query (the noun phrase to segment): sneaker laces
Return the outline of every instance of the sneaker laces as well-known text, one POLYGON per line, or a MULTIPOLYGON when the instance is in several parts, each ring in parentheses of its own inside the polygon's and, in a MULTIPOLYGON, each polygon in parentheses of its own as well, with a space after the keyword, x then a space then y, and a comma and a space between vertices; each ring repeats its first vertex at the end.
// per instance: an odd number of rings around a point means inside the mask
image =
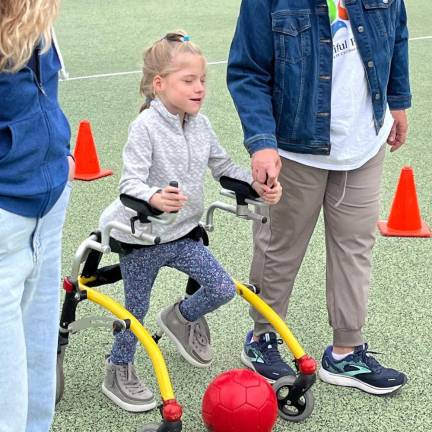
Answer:
POLYGON ((283 339, 275 339, 269 342, 265 341, 259 342, 261 352, 266 360, 268 360, 270 364, 284 363, 281 356, 277 346, 283 344, 283 339))
POLYGON ((365 344, 364 348, 361 349, 354 353, 354 356, 358 358, 369 367, 372 371, 376 373, 380 373, 382 371, 383 367, 373 356, 374 355, 380 355, 384 353, 382 353, 368 350, 368 346, 369 345, 365 344))
POLYGON ((199 350, 201 347, 201 349, 208 346, 209 344, 208 338, 204 328, 203 330, 200 322, 199 321, 195 321, 188 324, 189 328, 189 346, 193 346, 199 350), (196 347, 196 346, 198 342, 199 347, 196 347))
POLYGON ((134 365, 131 362, 126 365, 120 365, 122 366, 119 370, 119 374, 125 386, 132 395, 137 395, 135 394, 143 393, 146 389, 143 383, 137 377, 134 365))

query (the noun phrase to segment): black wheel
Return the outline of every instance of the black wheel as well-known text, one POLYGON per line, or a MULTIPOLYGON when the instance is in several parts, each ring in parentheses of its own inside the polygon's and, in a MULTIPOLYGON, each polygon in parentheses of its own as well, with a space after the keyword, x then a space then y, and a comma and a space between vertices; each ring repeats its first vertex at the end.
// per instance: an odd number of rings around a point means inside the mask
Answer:
POLYGON ((137 430, 137 432, 157 432, 160 426, 160 424, 156 423, 151 423, 140 427, 137 430))
POLYGON ((64 393, 64 377, 63 364, 66 345, 64 345, 60 347, 60 351, 57 355, 56 374, 56 406, 60 401, 64 393))
POLYGON ((292 376, 286 376, 278 379, 273 385, 277 398, 279 415, 282 419, 292 422, 299 422, 304 420, 310 416, 314 408, 314 398, 312 392, 309 390, 296 401, 291 401, 290 396, 291 390, 295 381, 296 377, 292 376))

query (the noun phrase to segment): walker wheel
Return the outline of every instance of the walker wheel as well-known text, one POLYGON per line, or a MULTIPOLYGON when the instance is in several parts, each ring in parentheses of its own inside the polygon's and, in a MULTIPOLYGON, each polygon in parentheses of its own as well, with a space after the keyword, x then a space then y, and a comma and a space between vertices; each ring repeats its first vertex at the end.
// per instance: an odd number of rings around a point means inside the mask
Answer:
POLYGON ((290 400, 290 393, 296 378, 295 376, 285 376, 280 378, 272 385, 277 397, 279 416, 286 421, 295 422, 299 422, 304 420, 310 416, 314 408, 314 398, 312 392, 309 390, 296 401, 290 400))
POLYGON ((64 374, 63 365, 64 357, 66 346, 64 345, 60 347, 60 351, 57 355, 56 372, 56 406, 60 401, 64 393, 64 374))

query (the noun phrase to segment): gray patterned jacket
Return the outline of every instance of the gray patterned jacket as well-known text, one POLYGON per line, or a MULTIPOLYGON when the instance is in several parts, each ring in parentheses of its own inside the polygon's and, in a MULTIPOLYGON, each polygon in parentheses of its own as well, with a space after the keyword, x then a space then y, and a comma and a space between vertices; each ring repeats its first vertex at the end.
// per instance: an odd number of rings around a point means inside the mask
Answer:
MULTIPOLYGON (((208 120, 204 115, 186 116, 183 128, 179 116, 169 113, 160 100, 156 99, 151 104, 150 108, 143 111, 130 125, 128 139, 123 152, 123 170, 118 191, 149 201, 154 193, 168 185, 170 181, 177 181, 182 192, 188 199, 184 207, 180 210, 174 223, 169 225, 152 224, 152 232, 166 242, 180 238, 192 230, 199 222, 204 212, 204 183, 207 166, 209 167, 213 176, 217 180, 224 175, 240 179, 252 183, 252 178, 250 173, 236 165, 221 146, 208 120)), ((130 218, 135 215, 133 211, 124 207, 118 198, 101 214, 100 227, 113 220, 129 225, 130 218)), ((112 236, 119 241, 139 244, 143 242, 128 234, 113 229, 112 236)), ((137 222, 136 229, 142 231, 149 230, 146 226, 137 222)))

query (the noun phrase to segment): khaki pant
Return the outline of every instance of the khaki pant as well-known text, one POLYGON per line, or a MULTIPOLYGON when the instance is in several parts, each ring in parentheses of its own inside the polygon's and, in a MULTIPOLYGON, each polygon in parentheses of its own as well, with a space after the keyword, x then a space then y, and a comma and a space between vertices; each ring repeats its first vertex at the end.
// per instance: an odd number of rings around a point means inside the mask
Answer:
MULTIPOLYGON (((288 305, 294 282, 322 207, 324 213, 326 248, 326 293, 329 322, 333 330, 333 344, 340 346, 355 346, 364 343, 361 331, 365 321, 371 270, 371 253, 375 240, 375 231, 379 213, 380 186, 385 150, 384 145, 377 155, 360 168, 350 171, 330 171, 306 166, 283 158, 279 180, 283 188, 283 196, 279 203, 264 210, 268 216, 267 224, 254 223, 254 251, 249 281, 261 289, 261 298, 266 302, 284 319, 287 313, 288 305)), ((252 308, 250 313, 255 322, 254 334, 258 335, 268 331, 274 331, 267 321, 252 308)))

